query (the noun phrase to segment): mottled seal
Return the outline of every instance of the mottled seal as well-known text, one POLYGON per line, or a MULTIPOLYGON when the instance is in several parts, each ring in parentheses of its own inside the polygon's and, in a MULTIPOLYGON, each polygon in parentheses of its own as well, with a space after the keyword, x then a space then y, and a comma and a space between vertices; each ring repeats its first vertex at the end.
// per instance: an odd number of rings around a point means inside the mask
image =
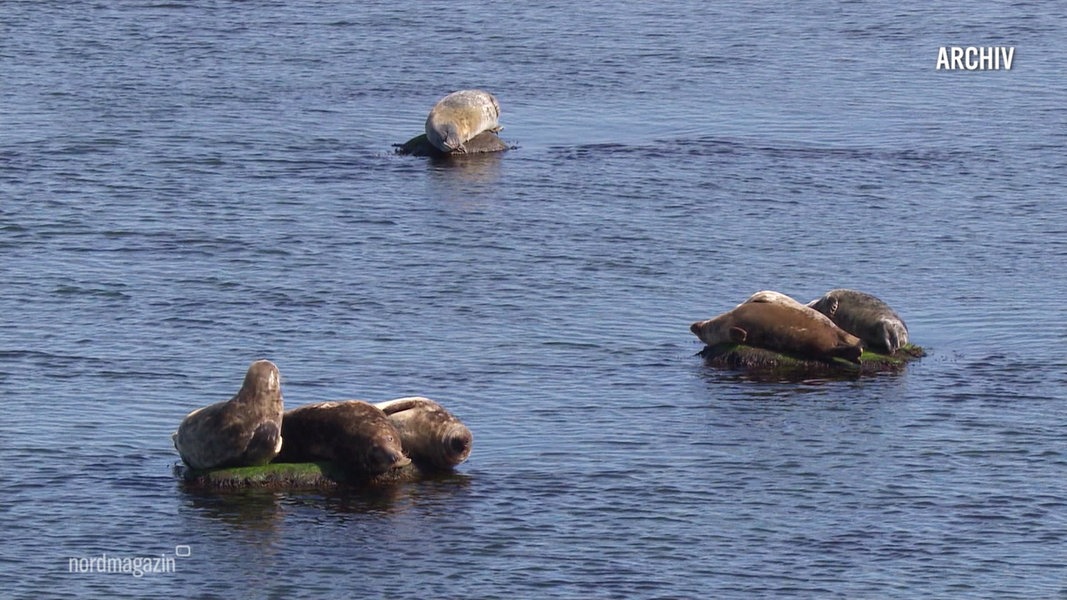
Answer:
POLYGON ((392 468, 405 466, 412 461, 403 453, 400 434, 382 410, 366 402, 357 400, 346 400, 309 404, 285 412, 282 422, 282 435, 285 441, 275 462, 301 462, 332 461, 351 473, 371 476, 387 472, 392 468))
POLYGON ((500 113, 499 103, 493 95, 483 90, 461 90, 449 94, 437 102, 428 115, 425 125, 427 139, 435 147, 445 153, 459 152, 463 153, 468 152, 465 144, 483 132, 499 132, 502 128, 498 121, 500 113))
POLYGON ((451 469, 466 460, 472 448, 473 436, 466 426, 436 402, 423 397, 407 397, 374 404, 385 413, 396 427, 400 435, 404 452, 417 463, 444 470, 451 469))
POLYGON ((862 348, 860 340, 832 323, 828 318, 803 304, 787 302, 775 295, 772 301, 747 301, 712 319, 693 323, 689 329, 706 344, 712 346, 727 342, 737 343, 824 361, 838 357, 858 364, 862 348))
POLYGON ((833 289, 807 305, 827 316, 841 328, 859 337, 867 347, 877 352, 892 354, 910 341, 907 326, 897 313, 887 304, 875 296, 859 291, 848 289, 833 289))
POLYGON ((266 464, 277 455, 282 445, 281 427, 283 412, 283 402, 280 384, 280 374, 276 366, 267 359, 253 362, 247 371, 241 388, 233 398, 197 409, 186 416, 172 437, 175 446, 185 464, 195 469, 260 465, 266 464))

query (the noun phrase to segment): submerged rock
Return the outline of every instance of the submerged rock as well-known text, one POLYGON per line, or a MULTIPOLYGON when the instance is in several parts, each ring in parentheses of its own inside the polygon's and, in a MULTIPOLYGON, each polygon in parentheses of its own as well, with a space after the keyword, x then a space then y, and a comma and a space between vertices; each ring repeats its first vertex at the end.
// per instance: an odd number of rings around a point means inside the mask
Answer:
POLYGON ((490 131, 484 131, 468 141, 464 145, 467 152, 455 151, 447 153, 440 150, 429 142, 426 134, 419 135, 402 144, 394 144, 397 154, 440 158, 468 156, 474 154, 482 154, 506 151, 512 148, 495 133, 490 131))

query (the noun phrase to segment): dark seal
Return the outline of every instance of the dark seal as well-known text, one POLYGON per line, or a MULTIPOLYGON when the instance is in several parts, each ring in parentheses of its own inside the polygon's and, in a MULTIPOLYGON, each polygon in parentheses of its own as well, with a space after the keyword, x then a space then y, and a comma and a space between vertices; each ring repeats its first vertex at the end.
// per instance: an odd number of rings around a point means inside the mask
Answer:
POLYGON ((907 326, 897 313, 886 303, 873 295, 864 292, 848 289, 833 289, 807 305, 829 317, 836 325, 860 338, 866 347, 884 354, 892 354, 910 341, 907 326))
POLYGON ((311 404, 287 411, 282 421, 283 447, 274 462, 305 462, 328 461, 334 462, 351 474, 371 476, 384 473, 393 468, 405 466, 412 461, 403 453, 400 434, 384 412, 367 402, 356 400, 346 400, 311 404))
POLYGON ((473 437, 469 429, 458 419, 436 402, 423 397, 407 397, 374 404, 387 415, 399 432, 405 453, 420 466, 441 470, 450 470, 467 459, 472 449, 473 437))
POLYGON ((259 360, 249 367, 241 388, 233 398, 197 409, 185 417, 172 437, 175 446, 185 464, 194 469, 264 465, 277 455, 282 445, 281 427, 283 408, 279 371, 271 361, 259 360))

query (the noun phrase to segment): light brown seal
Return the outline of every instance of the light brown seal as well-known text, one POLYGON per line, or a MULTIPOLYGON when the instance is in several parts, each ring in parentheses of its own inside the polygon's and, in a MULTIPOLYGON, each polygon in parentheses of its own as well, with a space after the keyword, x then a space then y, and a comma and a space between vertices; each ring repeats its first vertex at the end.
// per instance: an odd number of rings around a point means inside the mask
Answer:
POLYGON ((468 152, 465 144, 483 132, 499 132, 502 128, 498 121, 500 113, 499 103, 493 95, 486 91, 474 89, 457 91, 447 95, 436 103, 429 113, 425 125, 427 140, 443 153, 468 152))
POLYGON ((275 462, 303 462, 332 461, 353 474, 372 476, 384 473, 393 468, 405 466, 412 461, 403 453, 400 434, 382 410, 364 401, 348 400, 310 404, 287 411, 282 419, 282 435, 285 441, 275 462))
POLYGON ((473 436, 467 427, 439 404, 427 398, 421 397, 407 397, 374 404, 385 413, 396 427, 400 435, 405 453, 418 464, 442 470, 451 469, 466 460, 472 448, 473 436))
POLYGON ((801 305, 801 303, 788 295, 772 290, 762 290, 751 295, 744 303, 760 302, 771 303, 789 304, 801 305))
POLYGON ((739 343, 807 358, 829 361, 836 357, 858 364, 862 348, 860 340, 833 324, 828 318, 803 304, 786 302, 776 295, 772 301, 744 302, 733 309, 708 320, 693 323, 689 329, 706 344, 712 346, 727 342, 739 343))
POLYGON ((890 306, 880 299, 868 293, 849 289, 833 289, 807 305, 827 316, 841 328, 860 338, 866 347, 884 354, 892 354, 901 347, 909 343, 909 336, 906 324, 890 306))
POLYGON ((281 427, 283 408, 279 371, 275 365, 267 360, 253 362, 247 371, 241 388, 233 398, 197 409, 185 417, 172 437, 175 446, 185 464, 194 469, 261 465, 269 463, 278 453, 282 445, 281 427))

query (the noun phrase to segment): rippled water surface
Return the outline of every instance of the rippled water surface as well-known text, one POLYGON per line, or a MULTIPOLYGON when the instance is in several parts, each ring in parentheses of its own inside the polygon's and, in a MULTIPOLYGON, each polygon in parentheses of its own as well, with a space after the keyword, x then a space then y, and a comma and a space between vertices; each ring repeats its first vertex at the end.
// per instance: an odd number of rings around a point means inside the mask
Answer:
POLYGON ((565 4, 188 2, 3 2, 0 20, 0 342, 0 468, 1 586, 16 597, 841 597, 1057 597, 1067 593, 1066 309, 1067 19, 1050 4, 932 2, 914 10, 835 2, 719 7, 707 2, 565 4), (475 432, 474 452, 452 477, 366 493, 195 492, 177 483, 170 434, 187 411, 234 394, 249 363, 259 357, 279 364, 287 407, 328 399, 429 395, 449 408, 475 432), (726 310, 758 289, 777 289, 806 301, 842 285, 874 292, 897 308, 928 355, 901 374, 840 381, 756 382, 703 365, 688 324, 726 310), (483 86, 499 97, 511 152, 443 163, 392 155, 392 146, 420 132, 428 109, 445 92, 483 86), (1010 72, 937 72, 937 49, 955 45, 1016 47, 1010 72), (72 573, 71 559, 171 557, 168 573, 72 573))

